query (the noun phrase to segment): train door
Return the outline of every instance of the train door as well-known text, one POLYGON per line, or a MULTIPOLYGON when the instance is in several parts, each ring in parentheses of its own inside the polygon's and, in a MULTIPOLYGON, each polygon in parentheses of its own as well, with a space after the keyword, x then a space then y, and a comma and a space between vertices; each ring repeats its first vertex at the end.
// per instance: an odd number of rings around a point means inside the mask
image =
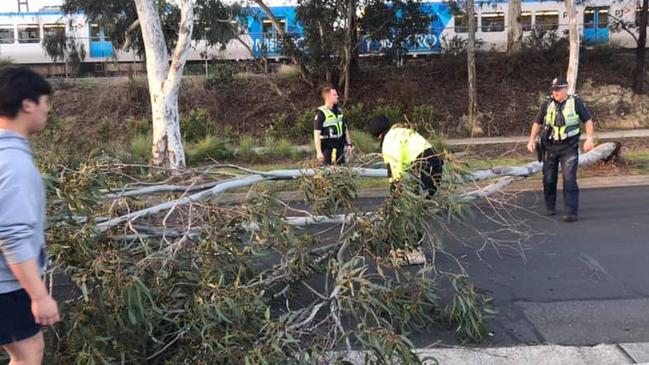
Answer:
POLYGON ((608 15, 609 9, 608 7, 586 7, 584 13, 584 19, 583 39, 586 44, 590 45, 605 44, 609 43, 608 15))
POLYGON ((106 58, 112 56, 113 52, 112 43, 108 40, 100 26, 96 24, 91 24, 90 29, 90 58, 106 58))

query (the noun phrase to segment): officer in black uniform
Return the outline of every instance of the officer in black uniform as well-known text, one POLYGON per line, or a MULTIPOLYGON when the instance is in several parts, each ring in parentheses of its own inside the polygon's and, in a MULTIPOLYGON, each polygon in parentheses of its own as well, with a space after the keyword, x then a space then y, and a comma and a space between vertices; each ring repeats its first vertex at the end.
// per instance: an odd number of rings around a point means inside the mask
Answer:
POLYGON ((341 164, 345 163, 346 157, 350 157, 353 152, 353 146, 349 130, 347 127, 342 110, 338 105, 338 94, 336 90, 330 87, 323 87, 321 95, 325 104, 317 109, 314 122, 314 143, 318 160, 326 165, 341 164))
POLYGON ((586 153, 592 150, 594 128, 591 116, 583 101, 575 95, 568 94, 568 83, 563 77, 557 77, 551 83, 552 94, 544 103, 534 119, 527 147, 530 152, 535 153, 540 147, 542 152, 541 157, 543 164, 543 184, 546 209, 549 216, 556 215, 556 203, 558 172, 558 167, 561 163, 563 179, 563 190, 565 210, 563 218, 565 222, 577 222, 579 199, 579 188, 577 182, 577 174, 579 151, 579 143, 582 124, 587 135, 583 148, 586 153), (540 134, 540 141, 536 140, 540 134))

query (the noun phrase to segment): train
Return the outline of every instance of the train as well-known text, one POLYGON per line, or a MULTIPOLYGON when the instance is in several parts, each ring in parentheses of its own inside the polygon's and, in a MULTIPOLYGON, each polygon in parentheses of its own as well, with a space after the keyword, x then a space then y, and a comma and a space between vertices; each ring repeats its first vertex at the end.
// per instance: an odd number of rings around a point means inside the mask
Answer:
MULTIPOLYGON (((115 72, 141 63, 140 58, 133 52, 116 49, 99 25, 91 23, 83 14, 66 14, 61 11, 62 0, 3 0, 0 6, 0 60, 8 60, 13 63, 37 66, 49 66, 56 64, 44 51, 43 38, 57 31, 74 38, 85 51, 86 55, 82 62, 99 70, 110 66, 115 72)), ((209 60, 242 61, 264 58, 278 61, 283 59, 281 45, 276 30, 264 12, 258 7, 247 5, 245 20, 236 23, 239 28, 239 39, 231 41, 224 47, 211 47, 204 41, 193 41, 187 62, 203 62, 209 60)), ((637 0, 590 0, 577 6, 579 34, 584 45, 614 45, 627 48, 636 47, 635 39, 625 31, 612 31, 613 22, 638 23, 641 8, 637 0)), ((453 11, 453 6, 446 0, 422 0, 420 4, 423 13, 430 18, 430 27, 427 33, 416 37, 415 41, 406 45, 409 55, 413 57, 443 53, 446 42, 452 39, 467 39, 467 23, 464 15, 453 11)), ((506 49, 509 5, 507 0, 476 0, 475 13, 477 24, 476 36, 482 49, 501 51, 506 49)), ((568 30, 568 19, 564 1, 544 0, 522 0, 521 20, 524 36, 536 29, 556 30, 560 34, 568 30)), ((296 16, 297 0, 266 0, 267 4, 285 31, 292 36, 299 47, 304 41, 303 29, 296 16)), ((361 57, 381 54, 383 49, 390 46, 387 40, 361 39, 358 48, 361 57)))

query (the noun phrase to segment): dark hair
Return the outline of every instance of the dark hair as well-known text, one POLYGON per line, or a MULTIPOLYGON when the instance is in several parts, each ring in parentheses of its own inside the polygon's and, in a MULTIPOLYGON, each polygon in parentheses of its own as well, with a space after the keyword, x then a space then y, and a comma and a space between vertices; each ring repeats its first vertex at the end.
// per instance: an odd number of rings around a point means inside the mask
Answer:
POLYGON ((26 67, 9 67, 11 68, 0 69, 0 116, 9 117, 13 119, 17 116, 22 107, 22 102, 27 99, 38 103, 41 96, 52 94, 52 89, 50 85, 41 75, 26 67))
POLYGON ((371 119, 369 123, 367 128, 369 133, 374 136, 377 137, 389 130, 391 126, 391 122, 387 116, 383 115, 377 115, 371 119))
POLYGON ((327 95, 333 90, 336 90, 331 86, 324 86, 321 90, 321 96, 323 99, 327 95))

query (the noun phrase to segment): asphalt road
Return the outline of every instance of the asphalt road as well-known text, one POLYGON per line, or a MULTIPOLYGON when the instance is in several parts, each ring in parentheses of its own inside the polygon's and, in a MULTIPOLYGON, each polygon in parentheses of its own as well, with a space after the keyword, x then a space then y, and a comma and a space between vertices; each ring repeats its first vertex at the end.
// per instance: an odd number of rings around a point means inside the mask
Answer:
MULTIPOLYGON (((535 214, 542 211, 542 193, 524 193, 516 198, 516 205, 523 207, 511 211, 513 217, 528 226, 522 230, 534 234, 524 243, 525 257, 508 250, 489 245, 480 252, 485 239, 466 229, 458 228, 456 232, 460 237, 448 243, 449 250, 459 257, 478 287, 488 292, 493 298, 497 314, 488 321, 494 334, 488 345, 503 345, 548 343, 571 345, 590 345, 602 343, 641 342, 649 341, 649 187, 632 187, 628 188, 584 189, 581 194, 580 221, 570 224, 561 222, 561 215, 549 218, 535 214)), ((496 232, 501 226, 484 217, 476 217, 471 224, 482 231, 496 232)), ((419 337, 419 345, 424 346, 433 342, 439 334, 431 333, 419 337)), ((507 233, 494 233, 493 237, 505 239, 518 237, 507 233)), ((448 336, 441 336, 445 342, 453 342, 448 336)))

